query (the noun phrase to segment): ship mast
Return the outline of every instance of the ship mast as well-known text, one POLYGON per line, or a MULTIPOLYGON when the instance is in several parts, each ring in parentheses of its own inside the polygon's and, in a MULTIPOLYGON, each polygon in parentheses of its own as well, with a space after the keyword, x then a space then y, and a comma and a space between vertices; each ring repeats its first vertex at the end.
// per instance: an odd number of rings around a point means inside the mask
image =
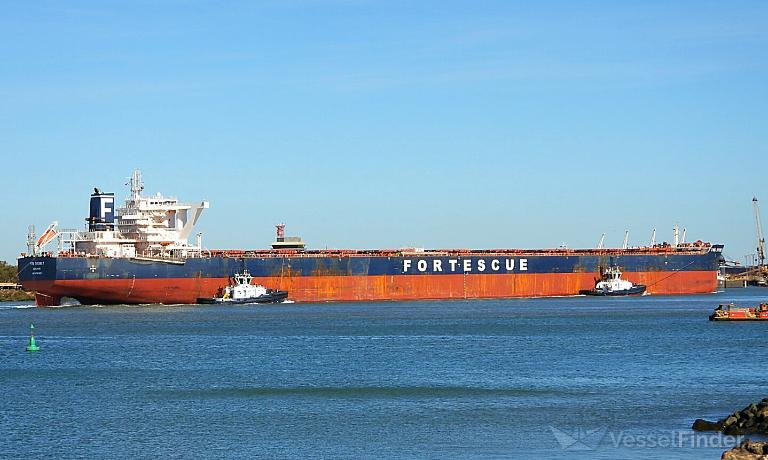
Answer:
POLYGON ((130 180, 131 196, 133 201, 138 201, 144 188, 141 171, 137 169, 133 171, 132 176, 130 180))
POLYGON ((674 247, 677 247, 679 243, 679 227, 676 223, 673 229, 674 247))
POLYGON ((35 232, 35 226, 31 224, 28 228, 27 240, 28 254, 35 256, 36 254, 36 240, 37 240, 35 232))

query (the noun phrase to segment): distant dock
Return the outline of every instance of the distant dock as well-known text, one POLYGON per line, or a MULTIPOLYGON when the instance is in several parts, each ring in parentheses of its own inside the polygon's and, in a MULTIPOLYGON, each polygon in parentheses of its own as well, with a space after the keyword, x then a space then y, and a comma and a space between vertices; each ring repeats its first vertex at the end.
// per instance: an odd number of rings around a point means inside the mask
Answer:
POLYGON ((14 283, 0 283, 0 290, 22 290, 22 286, 20 284, 14 283))
POLYGON ((723 287, 727 289, 734 288, 746 288, 748 284, 746 280, 732 279, 727 279, 723 281, 722 286, 723 287))
POLYGON ((748 286, 768 286, 768 267, 764 266, 751 266, 753 267, 735 268, 731 268, 727 269, 723 279, 720 279, 721 287, 730 288, 744 288, 748 286))

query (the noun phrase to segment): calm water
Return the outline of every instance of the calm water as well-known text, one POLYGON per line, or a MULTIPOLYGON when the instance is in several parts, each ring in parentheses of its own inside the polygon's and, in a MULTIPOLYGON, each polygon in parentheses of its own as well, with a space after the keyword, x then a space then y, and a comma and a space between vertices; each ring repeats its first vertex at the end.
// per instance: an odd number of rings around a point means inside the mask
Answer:
POLYGON ((571 458, 719 458, 725 438, 694 436, 688 429, 696 417, 717 418, 768 395, 765 362, 768 324, 710 323, 706 317, 717 303, 728 300, 751 304, 768 299, 768 291, 755 288, 704 296, 609 299, 576 298, 487 301, 315 304, 231 307, 82 307, 39 309, 0 303, 0 458, 214 457, 453 458, 484 457, 571 458), (24 351, 29 323, 34 322, 42 352, 33 355, 24 351), (572 445, 566 435, 577 435, 581 429, 583 444, 572 445))

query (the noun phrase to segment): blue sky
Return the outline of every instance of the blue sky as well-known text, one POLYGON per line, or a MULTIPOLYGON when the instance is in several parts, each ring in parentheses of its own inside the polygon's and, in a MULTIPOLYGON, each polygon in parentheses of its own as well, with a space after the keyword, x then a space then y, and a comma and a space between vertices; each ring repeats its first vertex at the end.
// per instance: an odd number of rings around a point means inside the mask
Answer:
POLYGON ((755 249, 751 196, 763 199, 763 214, 768 215, 768 2, 637 2, 391 1, 318 0, 223 2, 179 1, 133 1, 5 2, 0 20, 0 146, 7 195, 0 224, 0 258, 11 261, 24 249, 27 224, 43 228, 54 219, 67 228, 83 225, 93 185, 125 196, 125 183, 133 168, 143 169, 147 190, 177 196, 184 201, 209 200, 211 205, 198 226, 207 247, 218 248, 260 248, 272 241, 275 223, 286 222, 288 234, 300 234, 314 248, 479 247, 593 247, 605 231, 607 245, 620 246, 626 228, 632 244, 646 244, 654 227, 669 241, 674 223, 687 227, 688 237, 725 243, 728 257, 741 260, 755 249))

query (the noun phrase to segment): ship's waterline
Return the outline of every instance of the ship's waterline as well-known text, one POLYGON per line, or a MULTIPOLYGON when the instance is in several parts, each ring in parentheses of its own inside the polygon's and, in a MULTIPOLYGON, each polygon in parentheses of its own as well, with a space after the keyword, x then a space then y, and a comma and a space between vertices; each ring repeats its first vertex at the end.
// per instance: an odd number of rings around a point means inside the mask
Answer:
MULTIPOLYGON (((291 299, 305 302, 328 301, 500 298, 511 297, 537 297, 577 295, 579 291, 594 286, 595 272, 557 273, 469 273, 430 275, 426 274, 370 274, 310 273, 305 276, 299 271, 285 271, 282 276, 268 276, 257 268, 264 262, 230 258, 223 267, 231 265, 232 269, 245 265, 254 276, 254 282, 275 289, 288 290, 291 299)), ((128 261, 116 260, 94 265, 102 269, 92 272, 82 268, 60 268, 49 279, 27 280, 24 285, 29 289, 48 294, 54 303, 62 297, 73 297, 84 303, 194 303, 196 298, 213 295, 230 280, 225 267, 218 275, 201 276, 202 270, 196 270, 188 276, 182 276, 184 266, 166 266, 161 272, 156 264, 140 264, 132 269, 122 265, 134 265, 128 261), (88 274, 75 279, 70 275, 84 272, 88 274), (139 277, 130 274, 141 273, 139 277)), ((651 294, 673 294, 712 293, 716 288, 716 272, 708 270, 667 272, 651 270, 624 273, 626 278, 636 283, 648 285, 651 294)), ((66 262, 65 267, 77 267, 77 263, 87 261, 77 258, 50 258, 50 262, 66 262)), ((187 260, 188 264, 211 265, 213 260, 187 260)))

